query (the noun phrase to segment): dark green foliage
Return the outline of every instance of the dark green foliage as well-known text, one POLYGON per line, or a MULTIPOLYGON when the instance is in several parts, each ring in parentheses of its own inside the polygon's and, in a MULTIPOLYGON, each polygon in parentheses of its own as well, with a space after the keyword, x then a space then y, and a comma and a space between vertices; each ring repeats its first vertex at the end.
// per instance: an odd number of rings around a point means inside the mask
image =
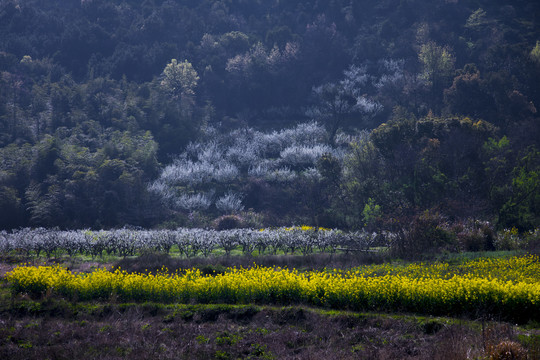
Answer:
POLYGON ((216 230, 226 230, 244 227, 244 223, 243 219, 239 216, 235 215, 224 215, 217 218, 214 222, 214 226, 216 230))
POLYGON ((458 243, 462 250, 470 252, 481 251, 490 251, 495 250, 497 235, 493 227, 489 222, 475 221, 469 221, 456 223, 449 229, 456 237, 458 243))
POLYGON ((393 245, 393 251, 397 256, 412 257, 420 254, 438 252, 442 250, 452 250, 456 247, 455 235, 444 227, 446 227, 445 220, 440 214, 427 211, 422 214, 414 218, 410 224, 402 224, 406 230, 401 232, 397 240, 393 245))
POLYGON ((516 227, 520 230, 533 230, 540 222, 540 153, 533 145, 524 152, 520 158, 517 165, 512 171, 512 188, 510 198, 500 209, 499 221, 501 226, 512 227, 516 227))
MULTIPOLYGON (((233 188, 243 188, 245 204, 272 225, 306 222, 327 226, 380 227, 435 207, 453 221, 473 216, 497 220, 499 227, 517 227, 521 232, 538 226, 538 153, 540 133, 537 108, 540 103, 539 6, 537 2, 419 0, 389 1, 151 1, 22 1, 5 0, 0 8, 0 228, 14 228, 19 226, 112 227, 128 223, 151 226, 168 221, 188 222, 199 214, 175 213, 158 202, 147 190, 147 184, 158 176, 160 164, 167 165, 210 125, 222 129, 249 126, 266 130, 286 127, 312 116, 327 125, 330 144, 339 136, 359 129, 374 130, 364 141, 356 138, 343 164, 323 157, 317 167, 323 178, 276 188, 251 178, 233 188), (191 64, 196 85, 176 93, 163 85, 165 67, 174 59, 191 64), (361 69, 352 87, 344 70, 361 69)), ((210 219, 190 224, 210 225, 210 219)))
POLYGON ((18 195, 17 190, 13 187, 6 186, 2 186, 0 189, 0 228, 4 229, 23 225, 23 218, 24 210, 22 206, 21 199, 18 195))

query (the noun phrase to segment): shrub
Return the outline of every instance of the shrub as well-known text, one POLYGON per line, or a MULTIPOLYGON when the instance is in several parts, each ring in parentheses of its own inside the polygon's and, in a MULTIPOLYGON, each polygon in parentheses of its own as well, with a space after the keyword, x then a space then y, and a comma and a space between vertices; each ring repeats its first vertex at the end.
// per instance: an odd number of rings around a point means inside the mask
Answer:
POLYGON ((228 230, 233 229, 240 228, 244 227, 244 221, 240 216, 236 215, 223 215, 214 220, 213 224, 215 229, 218 230, 228 230))
POLYGON ((521 241, 519 235, 518 229, 514 227, 515 228, 509 229, 505 229, 499 232, 495 244, 496 250, 515 250, 520 248, 521 241))
POLYGON ((535 231, 531 230, 524 234, 525 240, 524 238, 525 245, 527 250, 531 252, 539 252, 540 250, 540 228, 538 228, 534 230, 535 231))
POLYGON ((427 253, 435 251, 453 249, 456 245, 455 236, 451 231, 447 230, 448 226, 443 216, 435 212, 426 211, 422 214, 415 217, 409 225, 409 229, 401 231, 399 235, 392 244, 392 249, 398 256, 413 257, 417 256, 423 253, 427 253))
POLYGON ((486 350, 488 360, 527 360, 527 352, 518 342, 508 341, 503 341, 498 344, 494 346, 488 346, 486 350))
POLYGON ((495 249, 495 244, 496 234, 489 222, 474 220, 475 221, 470 220, 464 224, 459 224, 451 229, 455 234, 461 249, 468 251, 489 251, 495 249))

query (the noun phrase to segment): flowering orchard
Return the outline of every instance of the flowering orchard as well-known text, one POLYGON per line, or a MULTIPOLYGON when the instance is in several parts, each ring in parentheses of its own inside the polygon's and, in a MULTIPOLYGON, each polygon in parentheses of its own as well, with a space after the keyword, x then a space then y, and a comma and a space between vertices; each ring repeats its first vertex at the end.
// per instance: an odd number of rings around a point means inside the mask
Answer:
POLYGON ((452 266, 444 263, 430 265, 416 264, 405 266, 379 265, 361 267, 350 271, 334 270, 301 272, 277 267, 228 268, 226 272, 214 276, 204 275, 196 268, 170 274, 164 269, 156 274, 129 273, 121 269, 110 271, 99 269, 90 273, 74 273, 60 266, 21 266, 8 273, 6 277, 15 293, 28 293, 39 295, 46 292, 74 299, 88 300, 116 298, 125 301, 147 301, 217 303, 303 304, 351 310, 402 311, 436 315, 494 316, 503 319, 522 321, 540 318, 540 263, 537 255, 504 259, 479 259, 452 266))
POLYGON ((159 197, 166 206, 182 211, 215 212, 222 214, 236 213, 244 209, 243 199, 247 194, 232 190, 240 188, 237 185, 250 179, 257 179, 281 187, 286 184, 296 184, 303 180, 320 179, 321 175, 317 169, 317 160, 326 154, 342 161, 353 138, 342 136, 334 142, 334 146, 327 145, 328 135, 324 125, 316 122, 300 123, 292 128, 266 133, 250 128, 243 128, 224 134, 211 127, 206 128, 203 137, 198 142, 190 143, 184 152, 163 169, 159 177, 149 185, 148 189, 159 197))
POLYGON ((389 233, 347 232, 330 229, 320 229, 305 226, 299 227, 256 230, 252 229, 214 230, 180 228, 176 230, 137 230, 125 229, 93 231, 87 230, 60 231, 41 228, 35 229, 23 229, 10 233, 0 232, 0 254, 21 253, 31 256, 45 255, 49 257, 57 254, 103 256, 104 254, 120 256, 130 256, 150 251, 169 253, 173 249, 185 257, 208 256, 215 250, 220 249, 229 255, 234 249, 239 249, 245 254, 250 254, 257 250, 259 254, 296 253, 309 254, 315 251, 324 252, 335 252, 339 250, 365 250, 377 242, 384 245, 393 240, 393 235, 389 233))

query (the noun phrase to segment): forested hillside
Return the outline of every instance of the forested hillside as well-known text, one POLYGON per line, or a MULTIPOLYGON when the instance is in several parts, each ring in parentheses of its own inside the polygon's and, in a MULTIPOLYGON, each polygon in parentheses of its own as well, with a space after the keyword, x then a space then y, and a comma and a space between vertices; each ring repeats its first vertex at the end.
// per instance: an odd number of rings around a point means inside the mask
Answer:
POLYGON ((526 231, 540 226, 540 39, 540 2, 521 0, 322 0, 308 1, 250 0, 0 0, 0 227, 116 228, 127 225, 147 227, 208 226, 276 226, 304 223, 319 226, 355 229, 389 228, 422 222, 464 222, 471 219, 488 220, 497 227, 526 231))

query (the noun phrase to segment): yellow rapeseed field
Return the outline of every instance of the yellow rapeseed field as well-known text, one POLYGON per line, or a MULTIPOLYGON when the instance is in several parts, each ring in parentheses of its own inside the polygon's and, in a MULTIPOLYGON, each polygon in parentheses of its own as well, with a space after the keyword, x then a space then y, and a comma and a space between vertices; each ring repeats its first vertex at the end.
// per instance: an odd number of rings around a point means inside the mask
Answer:
POLYGON ((390 264, 367 266, 350 270, 300 271, 275 267, 229 268, 225 273, 214 276, 204 275, 196 268, 170 274, 165 269, 155 274, 129 273, 121 269, 110 271, 100 269, 90 273, 74 273, 60 266, 19 266, 5 276, 15 293, 41 294, 47 292, 73 299, 86 300, 115 298, 125 301, 145 301, 219 303, 307 304, 334 308, 356 310, 401 311, 440 315, 461 315, 482 316, 488 314, 502 318, 525 320, 529 318, 540 318, 540 262, 536 255, 503 259, 481 259, 469 261, 456 265, 446 263, 424 264, 418 263, 400 266, 390 264))

